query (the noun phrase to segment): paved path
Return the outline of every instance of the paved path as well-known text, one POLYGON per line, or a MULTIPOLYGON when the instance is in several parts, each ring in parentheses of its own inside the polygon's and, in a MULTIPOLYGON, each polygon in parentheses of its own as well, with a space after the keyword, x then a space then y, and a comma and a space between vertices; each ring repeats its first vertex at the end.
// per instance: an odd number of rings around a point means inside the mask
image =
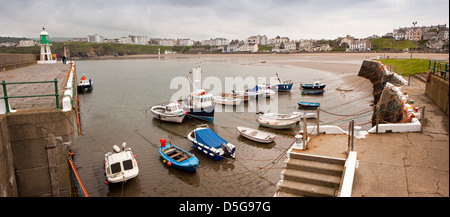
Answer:
MULTIPOLYGON (((55 64, 38 64, 9 71, 4 72, 0 72, 0 82, 4 80, 6 82, 18 82, 41 81, 48 81, 56 79, 58 80, 58 85, 59 99, 61 100, 64 93, 64 88, 67 83, 67 73, 69 70, 71 65, 67 64, 57 63, 55 64)), ((54 94, 54 83, 43 83, 41 84, 15 84, 7 85, 7 90, 8 96, 40 95, 49 94, 54 94)), ((56 108, 55 97, 35 97, 31 98, 9 99, 11 109, 21 109, 49 107, 56 108)), ((3 89, 0 87, 0 95, 3 96, 3 89)))
MULTIPOLYGON (((410 86, 402 86, 402 91, 407 91, 417 107, 426 106, 424 133, 401 133, 369 134, 363 139, 354 139, 354 147, 358 154, 359 166, 356 170, 355 174, 352 197, 449 197, 449 118, 424 93, 426 83, 412 77, 410 86)), ((337 157, 344 157, 347 149, 347 135, 323 135, 317 136, 313 135, 309 144, 309 148, 305 153, 337 157)))

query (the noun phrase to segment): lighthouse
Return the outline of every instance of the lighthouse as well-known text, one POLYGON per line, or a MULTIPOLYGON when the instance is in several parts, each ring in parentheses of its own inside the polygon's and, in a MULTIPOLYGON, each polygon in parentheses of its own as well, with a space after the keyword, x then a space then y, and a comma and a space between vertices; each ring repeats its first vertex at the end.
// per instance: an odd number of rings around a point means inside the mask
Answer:
POLYGON ((40 34, 40 44, 39 44, 41 48, 40 51, 40 59, 38 62, 38 64, 43 64, 56 63, 56 59, 54 60, 53 60, 50 47, 51 45, 49 40, 49 36, 47 32, 43 26, 41 33, 40 34))

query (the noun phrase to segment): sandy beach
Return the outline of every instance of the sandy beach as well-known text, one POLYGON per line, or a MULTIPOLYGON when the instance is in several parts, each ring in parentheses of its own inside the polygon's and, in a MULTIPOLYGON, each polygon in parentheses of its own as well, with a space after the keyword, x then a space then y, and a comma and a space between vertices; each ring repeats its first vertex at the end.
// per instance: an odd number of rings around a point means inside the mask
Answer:
MULTIPOLYGON (((173 59, 199 59, 202 61, 221 61, 225 60, 230 61, 254 62, 255 64, 280 65, 299 67, 325 71, 337 74, 356 73, 359 71, 361 65, 361 61, 365 59, 381 57, 382 58, 408 58, 433 59, 449 59, 449 54, 425 53, 343 53, 304 53, 282 54, 269 53, 267 54, 174 54, 160 55, 160 58, 173 59)), ((115 57, 109 56, 105 56, 90 58, 88 59, 135 59, 158 58, 158 54, 141 54, 137 55, 132 55, 115 57)))

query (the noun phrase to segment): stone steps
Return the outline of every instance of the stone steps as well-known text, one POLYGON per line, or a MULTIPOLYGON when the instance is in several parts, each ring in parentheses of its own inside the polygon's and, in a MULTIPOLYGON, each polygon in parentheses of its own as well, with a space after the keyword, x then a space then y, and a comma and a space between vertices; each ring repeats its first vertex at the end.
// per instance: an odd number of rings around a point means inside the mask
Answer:
POLYGON ((278 191, 276 196, 281 197, 306 196, 313 197, 335 197, 339 189, 344 169, 345 159, 331 158, 320 156, 295 153, 291 153, 289 159, 285 164, 285 169, 282 173, 282 180, 278 186, 278 191))

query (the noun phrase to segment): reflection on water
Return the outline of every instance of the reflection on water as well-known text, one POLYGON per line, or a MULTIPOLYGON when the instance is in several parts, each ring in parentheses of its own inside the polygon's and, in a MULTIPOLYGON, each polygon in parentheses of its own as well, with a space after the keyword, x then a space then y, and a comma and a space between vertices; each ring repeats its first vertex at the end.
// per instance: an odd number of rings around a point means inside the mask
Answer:
MULTIPOLYGON (((287 130, 274 130, 258 126, 256 120, 258 116, 255 111, 267 110, 267 106, 272 99, 262 104, 246 105, 235 107, 216 106, 215 123, 208 123, 211 128, 223 138, 237 147, 236 159, 226 159, 219 161, 213 161, 192 147, 186 137, 196 126, 205 122, 193 119, 186 119, 180 124, 159 121, 153 118, 148 110, 151 106, 166 103, 178 89, 170 89, 171 80, 176 77, 186 77, 190 69, 195 66, 197 59, 180 59, 99 60, 91 61, 77 61, 77 75, 85 74, 94 80, 95 87, 92 93, 79 96, 81 111, 82 136, 78 136, 76 144, 72 148, 76 155, 75 162, 79 173, 89 194, 93 196, 220 196, 273 196, 283 166, 284 154, 293 141, 293 136, 300 130, 300 126, 287 130), (104 185, 103 161, 105 152, 112 151, 112 145, 119 145, 125 141, 133 150, 139 163, 140 173, 138 177, 123 183, 104 185), (189 173, 164 165, 157 150, 160 138, 165 138, 169 142, 196 155, 200 162, 196 174, 189 173), (275 142, 268 144, 260 144, 243 138, 236 130, 236 126, 249 127, 277 134, 275 142)), ((349 87, 356 89, 350 93, 335 91, 336 87, 342 86, 345 81, 359 79, 355 74, 330 77, 329 73, 320 71, 289 67, 282 67, 260 64, 258 59, 216 59, 202 62, 203 78, 214 77, 223 82, 225 77, 268 77, 274 77, 276 72, 284 79, 293 79, 294 85, 291 93, 279 93, 277 100, 278 104, 277 108, 280 113, 298 111, 297 101, 311 101, 320 102, 323 108, 329 108, 336 113, 350 114, 369 109, 371 97, 346 105, 332 107, 364 96, 372 91, 370 81, 358 80, 349 87), (327 86, 324 96, 301 96, 299 88, 299 82, 310 81, 320 78, 327 86)), ((345 117, 337 117, 321 112, 321 123, 332 122, 345 127, 349 124, 345 117)), ((371 116, 356 120, 356 124, 370 122, 371 116)), ((315 124, 315 120, 308 120, 309 125, 315 124)), ((364 124, 363 129, 370 127, 364 124)))

